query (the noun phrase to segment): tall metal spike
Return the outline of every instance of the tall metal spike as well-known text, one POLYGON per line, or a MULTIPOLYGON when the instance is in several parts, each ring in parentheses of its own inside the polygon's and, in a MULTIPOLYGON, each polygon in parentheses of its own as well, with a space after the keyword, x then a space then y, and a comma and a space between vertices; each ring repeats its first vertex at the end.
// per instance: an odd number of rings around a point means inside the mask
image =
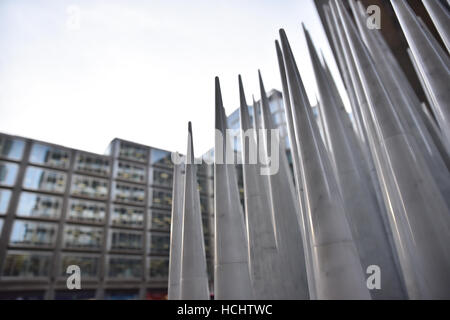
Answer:
MULTIPOLYGON (((241 206, 234 164, 223 163, 220 159, 216 159, 214 166, 214 173, 215 241, 214 284, 214 288, 215 298, 219 300, 241 300, 253 298, 253 292, 250 275, 248 252, 248 241, 245 228, 244 217, 241 206)), ((223 105, 219 79, 216 77, 216 127, 217 133, 215 146, 217 150, 222 147, 222 152, 225 152, 226 129, 226 125, 223 120, 223 105)), ((220 152, 216 152, 217 156, 219 157, 220 152)))
POLYGON ((449 211, 439 191, 421 154, 414 154, 416 141, 405 129, 400 121, 368 51, 359 37, 348 13, 341 2, 334 0, 343 23, 346 35, 368 103, 369 110, 363 110, 364 114, 369 111, 376 127, 377 142, 382 146, 375 152, 381 151, 381 171, 379 175, 386 183, 386 194, 389 198, 389 216, 399 258, 405 280, 407 291, 410 298, 448 298, 450 293, 448 289, 450 280, 446 275, 450 267, 450 251, 447 245, 450 239, 449 211))
POLYGON ((443 5, 440 1, 432 0, 422 0, 423 3, 434 23, 446 47, 448 52, 450 53, 450 15, 447 9, 443 5))
POLYGON ((326 75, 315 50, 312 40, 306 29, 305 34, 311 58, 322 103, 325 128, 329 145, 331 157, 333 161, 348 219, 361 261, 364 270, 373 265, 379 266, 383 272, 381 290, 371 290, 372 299, 400 299, 405 297, 399 275, 396 268, 391 248, 375 195, 372 190, 368 176, 362 163, 363 158, 352 131, 345 123, 339 111, 340 106, 333 90, 332 80, 326 75))
POLYGON ((421 115, 422 111, 420 102, 411 101, 407 94, 403 89, 404 84, 399 81, 390 64, 386 63, 385 52, 381 50, 376 40, 373 36, 370 29, 367 28, 365 21, 361 16, 353 0, 349 0, 350 6, 352 8, 358 28, 371 54, 382 82, 386 87, 390 89, 388 93, 395 109, 393 112, 397 113, 399 119, 403 124, 406 130, 412 134, 416 141, 418 149, 414 153, 422 153, 433 177, 444 198, 447 199, 447 205, 450 206, 450 173, 433 139, 424 122, 425 115, 421 115))
POLYGON ((318 134, 318 128, 310 110, 310 106, 284 30, 280 29, 280 33, 290 90, 290 96, 299 155, 305 196, 305 202, 307 223, 311 231, 309 243, 312 247, 313 276, 316 294, 318 299, 371 299, 366 285, 363 272, 356 247, 353 240, 335 178, 323 143, 318 134))
MULTIPOLYGON (((168 300, 179 300, 181 296, 180 284, 181 274, 182 246, 182 236, 183 214, 183 205, 184 169, 184 164, 175 164, 174 167, 173 179, 172 200, 171 225, 170 242, 169 274, 168 279, 168 300)), ((178 153, 176 158, 179 158, 178 153)))
POLYGON ((410 47, 432 96, 433 102, 432 106, 435 107, 434 112, 440 126, 446 147, 450 155, 450 110, 449 106, 450 96, 450 66, 445 63, 439 56, 434 49, 432 44, 421 27, 413 11, 405 1, 391 0, 393 7, 410 47))
POLYGON ((268 175, 270 198, 280 257, 282 268, 284 275, 283 280, 286 291, 290 299, 307 299, 309 295, 308 290, 304 251, 302 242, 300 208, 296 197, 290 168, 288 164, 285 146, 280 140, 279 133, 276 129, 270 111, 269 104, 260 71, 259 78, 261 96, 262 126, 264 130, 264 138, 266 156, 271 155, 272 160, 270 166, 278 165, 278 167, 268 175), (270 131, 270 140, 275 143, 269 142, 269 129, 270 131))
POLYGON ((277 39, 275 43, 281 79, 282 85, 284 105, 287 123, 289 140, 290 141, 291 155, 293 163, 295 184, 300 211, 300 220, 301 232, 305 257, 305 262, 308 285, 310 299, 316 299, 315 287, 312 270, 313 266, 312 261, 312 247, 310 243, 310 232, 307 224, 304 194, 304 190, 302 178, 300 161, 299 157, 299 153, 292 114, 292 109, 290 99, 289 86, 287 80, 285 68, 285 64, 282 51, 277 39))
POLYGON ((180 298, 183 300, 209 300, 209 285, 207 273, 204 238, 200 205, 200 197, 198 189, 197 180, 196 168, 194 160, 194 154, 191 122, 189 122, 188 131, 188 144, 185 169, 184 198, 183 211, 182 246, 181 281, 181 293, 180 298))

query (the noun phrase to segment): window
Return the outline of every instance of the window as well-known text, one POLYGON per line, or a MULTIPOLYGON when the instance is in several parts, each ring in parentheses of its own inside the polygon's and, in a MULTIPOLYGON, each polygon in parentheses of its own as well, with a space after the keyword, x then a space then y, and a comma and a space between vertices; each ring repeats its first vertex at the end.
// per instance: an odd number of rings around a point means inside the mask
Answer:
POLYGON ((13 160, 21 160, 23 153, 25 145, 25 142, 22 140, 0 136, 0 156, 3 157, 13 160))
POLYGON ((13 252, 9 251, 5 260, 5 263, 2 275, 6 277, 31 278, 45 277, 49 277, 49 272, 51 261, 51 254, 41 253, 29 253, 13 252))
POLYGON ((173 186, 173 173, 159 169, 153 168, 152 171, 152 184, 155 185, 170 188, 174 187, 173 186))
POLYGON ((198 176, 197 180, 198 184, 198 188, 200 193, 207 193, 209 188, 208 187, 209 179, 204 177, 198 176))
POLYGON ((120 158, 124 158, 142 162, 147 162, 147 150, 146 148, 131 144, 124 142, 120 142, 119 155, 120 158))
POLYGON ((151 257, 150 260, 150 264, 149 275, 150 279, 155 280, 164 280, 168 279, 169 263, 169 259, 167 258, 151 257))
POLYGON ((39 194, 27 192, 23 192, 20 196, 17 212, 17 216, 28 217, 39 217, 55 219, 59 218, 61 214, 62 206, 62 198, 54 196, 50 196, 39 194))
POLYGON ((61 277, 68 278, 67 269, 70 265, 76 265, 80 267, 82 279, 89 278, 97 278, 99 275, 99 264, 100 258, 97 256, 82 254, 84 255, 74 254, 64 254, 62 257, 60 273, 61 277))
POLYGON ((57 290, 55 294, 55 300, 90 300, 95 299, 95 295, 96 291, 94 290, 57 290))
POLYGON ((105 300, 135 300, 139 299, 139 292, 136 290, 107 290, 105 293, 105 300))
POLYGON ((4 162, 0 162, 0 185, 7 186, 13 186, 15 183, 19 167, 18 165, 14 163, 4 162))
POLYGON ((173 164, 171 158, 171 154, 170 152, 156 149, 152 149, 151 152, 151 163, 152 165, 156 165, 163 166, 171 168, 173 167, 173 164))
POLYGON ((142 187, 132 185, 128 185, 120 183, 115 183, 114 194, 114 198, 116 201, 125 202, 137 203, 144 204, 145 198, 145 189, 142 187))
POLYGON ((164 211, 152 209, 149 211, 151 216, 150 223, 150 229, 154 230, 169 231, 170 231, 171 221, 171 213, 167 211, 164 211))
POLYGON ((144 209, 135 207, 129 207, 116 205, 113 207, 113 211, 111 215, 111 224, 115 226, 134 227, 142 227, 144 219, 144 209))
POLYGON ((170 239, 170 234, 166 233, 151 233, 150 238, 151 238, 150 243, 150 253, 153 254, 169 255, 170 239))
POLYGON ((49 166, 66 169, 69 167, 70 158, 69 151, 64 149, 50 146, 37 143, 34 143, 31 152, 29 161, 32 163, 49 166))
POLYGON ((11 197, 11 191, 9 190, 4 189, 0 189, 0 215, 5 214, 6 214, 9 206, 9 202, 11 197))
POLYGON ((101 175, 109 175, 110 169, 110 162, 108 158, 101 157, 92 155, 85 153, 78 153, 76 158, 75 165, 75 170, 83 172, 101 175))
POLYGON ((142 275, 142 268, 143 270, 142 262, 142 258, 134 257, 116 257, 112 256, 114 257, 109 257, 108 272, 108 277, 116 279, 139 279, 142 275))
POLYGON ((61 172, 33 167, 27 167, 24 183, 24 187, 29 189, 36 190, 48 191, 61 193, 65 191, 66 181, 67 177, 66 174, 61 172))
POLYGON ((88 249, 93 249, 97 250, 101 248, 103 233, 103 229, 95 227, 83 226, 70 225, 66 225, 64 231, 64 245, 66 248, 81 249, 79 248, 88 249))
POLYGON ((116 167, 116 177, 120 179, 127 180, 134 182, 141 183, 145 183, 145 167, 138 165, 127 163, 128 162, 119 161, 116 167))
POLYGON ((167 190, 153 189, 152 190, 152 205, 162 207, 169 209, 171 209, 172 205, 172 192, 167 190))
POLYGON ((110 250, 142 250, 143 246, 143 234, 140 232, 127 231, 119 230, 111 230, 110 235, 110 250))
POLYGON ((80 196, 84 196, 94 198, 99 198, 103 199, 107 197, 108 189, 108 181, 103 179, 96 178, 78 175, 74 175, 72 179, 72 183, 71 194, 80 196))
POLYGON ((3 225, 4 221, 3 223, 4 219, 2 218, 0 218, 0 234, 1 236, 2 229, 3 227, 3 225))
POLYGON ((10 245, 19 246, 25 245, 26 246, 34 246, 38 247, 43 246, 47 247, 49 246, 53 246, 55 241, 57 229, 57 224, 52 223, 48 223, 34 222, 22 220, 15 220, 10 238, 10 245))
POLYGON ((68 220, 74 221, 100 223, 104 222, 106 209, 106 204, 101 202, 85 201, 86 200, 71 199, 69 203, 68 214, 68 220))

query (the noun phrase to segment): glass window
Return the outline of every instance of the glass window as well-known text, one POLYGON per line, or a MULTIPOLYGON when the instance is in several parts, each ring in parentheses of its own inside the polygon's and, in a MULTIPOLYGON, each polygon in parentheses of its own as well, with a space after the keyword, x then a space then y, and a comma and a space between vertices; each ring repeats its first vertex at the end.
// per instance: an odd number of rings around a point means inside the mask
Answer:
POLYGON ((141 232, 137 232, 120 230, 111 230, 110 235, 110 250, 142 250, 143 244, 143 235, 141 232))
POLYGON ((75 165, 75 170, 94 174, 103 175, 109 175, 110 169, 110 162, 108 158, 96 156, 85 153, 78 153, 76 158, 75 165))
POLYGON ((21 160, 23 153, 25 145, 25 141, 17 139, 5 137, 6 136, 0 136, 0 156, 3 157, 13 160, 21 160))
POLYGON ((101 228, 85 226, 66 225, 64 229, 64 246, 67 248, 72 248, 77 249, 81 248, 90 249, 99 249, 101 248, 103 233, 103 229, 101 228))
POLYGON ((0 189, 0 214, 6 214, 9 206, 9 202, 12 194, 10 190, 2 189, 0 189))
POLYGON ((106 205, 105 203, 99 202, 88 201, 75 199, 71 199, 69 203, 68 214, 68 219, 72 221, 101 223, 105 220, 106 205))
POLYGON ((169 254, 170 240, 170 234, 166 233, 151 233, 150 238, 151 238, 150 243, 150 253, 155 254, 159 254, 164 255, 169 254))
POLYGON ((166 187, 171 188, 173 187, 173 173, 159 169, 153 168, 152 171, 152 184, 158 186, 166 187))
POLYGON ((115 226, 136 227, 142 227, 144 219, 144 209, 135 207, 129 207, 117 205, 114 205, 113 210, 111 216, 111 224, 115 226))
POLYGON ((14 163, 4 162, 0 162, 0 185, 9 186, 13 186, 15 183, 19 167, 18 165, 14 163))
POLYGON ((64 168, 65 169, 69 167, 70 156, 69 155, 69 151, 64 149, 37 143, 34 143, 31 151, 30 158, 30 162, 32 163, 60 168, 64 168))
POLYGON ((150 223, 150 229, 154 230, 169 231, 170 231, 171 221, 171 212, 152 209, 150 210, 149 211, 151 216, 150 223))
POLYGON ((122 184, 123 183, 115 183, 114 194, 114 198, 116 201, 125 202, 137 203, 144 204, 145 198, 145 188, 138 186, 122 184))
POLYGON ((127 279, 140 278, 142 275, 142 271, 143 267, 142 264, 142 258, 134 257, 109 257, 108 270, 108 277, 116 279, 127 279))
POLYGON ((208 189, 209 179, 201 176, 198 176, 197 180, 198 184, 198 188, 200 193, 208 193, 208 189))
POLYGON ((38 217, 51 218, 56 219, 60 217, 62 208, 62 198, 54 196, 50 196, 39 194, 27 192, 22 192, 19 202, 17 212, 16 212, 18 216, 29 217, 38 217))
POLYGON ((167 258, 152 257, 150 258, 150 262, 149 277, 152 279, 159 280, 163 280, 168 279, 169 263, 169 259, 167 258))
POLYGON ((152 201, 151 205, 158 206, 170 209, 172 205, 172 192, 168 190, 152 189, 152 201))
POLYGON ((2 275, 6 277, 34 278, 41 277, 48 277, 51 261, 51 254, 39 253, 30 253, 12 252, 8 252, 3 270, 2 275))
POLYGON ((119 161, 116 167, 116 176, 117 178, 131 181, 139 183, 145 183, 145 167, 121 161, 119 161))
POLYGON ((66 181, 67 177, 65 173, 34 167, 27 167, 24 183, 24 187, 29 189, 46 191, 57 192, 61 193, 65 191, 66 181))
POLYGON ((147 162, 147 150, 146 148, 131 144, 124 142, 120 142, 119 155, 119 157, 133 160, 143 162, 147 162))
POLYGON ((154 165, 158 165, 168 167, 172 169, 173 165, 170 152, 156 149, 152 149, 151 152, 151 164, 154 165))
POLYGON ((14 245, 21 246, 19 245, 34 246, 50 246, 54 245, 57 229, 57 224, 51 223, 47 223, 35 222, 20 220, 15 220, 10 238, 10 245, 14 245))
POLYGON ((60 275, 65 278, 68 276, 67 272, 67 268, 71 265, 76 265, 80 267, 81 275, 81 279, 90 278, 95 278, 99 276, 99 264, 100 258, 97 256, 82 254, 84 255, 74 254, 64 254, 62 257, 60 275))
POLYGON ((74 175, 72 179, 72 184, 71 193, 74 195, 91 197, 92 198, 101 198, 103 199, 107 197, 108 189, 108 181, 103 179, 78 175, 74 175))

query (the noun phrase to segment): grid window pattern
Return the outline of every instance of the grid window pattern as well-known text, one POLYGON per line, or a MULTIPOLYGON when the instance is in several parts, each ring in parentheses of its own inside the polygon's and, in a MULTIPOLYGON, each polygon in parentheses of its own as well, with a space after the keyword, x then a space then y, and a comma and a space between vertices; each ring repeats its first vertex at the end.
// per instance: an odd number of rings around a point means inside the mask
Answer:
POLYGON ((168 279, 169 263, 169 258, 151 257, 150 260, 149 276, 151 279, 158 280, 164 280, 168 279))
POLYGON ((107 197, 108 189, 108 181, 104 179, 97 178, 78 175, 74 175, 72 179, 72 183, 71 192, 72 195, 89 197, 92 198, 104 199, 107 197))
POLYGON ((0 189, 0 215, 6 214, 9 207, 9 203, 11 198, 12 193, 10 190, 4 189, 0 189))
POLYGON ((0 185, 3 186, 12 186, 14 185, 16 180, 19 167, 17 164, 8 162, 0 162, 0 185))
POLYGON ((142 250, 143 244, 143 236, 142 232, 137 232, 121 230, 110 230, 110 250, 142 250))
POLYGON ((20 161, 22 158, 25 146, 25 141, 24 141, 20 139, 11 138, 4 136, 0 136, 0 156, 8 159, 20 161))
POLYGON ((46 145, 38 143, 34 143, 31 151, 29 160, 31 163, 59 168, 66 169, 69 167, 70 159, 69 151, 61 148, 46 145))
POLYGON ((172 192, 168 190, 157 189, 153 188, 151 192, 152 198, 152 202, 150 203, 154 206, 162 207, 168 209, 170 209, 172 205, 172 192))
POLYGON ((150 219, 150 229, 154 230, 163 231, 170 231, 171 221, 171 212, 167 211, 152 209, 150 209, 149 212, 151 218, 150 219))
POLYGON ((116 178, 138 183, 145 183, 145 168, 146 167, 122 161, 118 161, 116 168, 116 178))
POLYGON ((75 166, 76 171, 105 176, 109 175, 110 171, 110 160, 107 158, 97 156, 84 153, 78 153, 76 157, 75 166))
POLYGON ((76 199, 72 199, 69 201, 68 212, 68 220, 78 222, 103 223, 105 219, 106 205, 105 203, 101 202, 88 201, 76 199))
POLYGON ((38 217, 52 219, 57 219, 61 216, 62 204, 62 198, 55 196, 50 196, 36 193, 26 192, 22 192, 20 196, 19 202, 16 214, 22 217, 38 217))
POLYGON ((173 168, 173 163, 171 159, 171 154, 170 152, 157 149, 152 149, 151 152, 151 164, 170 168, 173 168))
POLYGON ((42 253, 20 252, 13 252, 9 251, 7 254, 4 267, 2 271, 2 276, 7 277, 34 279, 39 278, 48 277, 50 268, 51 260, 52 257, 50 253, 42 253))
POLYGON ((140 204, 144 204, 145 198, 145 188, 140 186, 124 184, 120 183, 114 183, 114 197, 115 201, 123 202, 140 204))
POLYGON ((138 279, 142 277, 142 272, 143 268, 142 263, 142 257, 130 257, 114 256, 110 256, 108 260, 108 277, 114 279, 138 279))
POLYGON ((150 253, 152 254, 163 255, 167 255, 169 254, 170 246, 170 234, 168 233, 158 233, 152 232, 150 235, 150 253))
POLYGON ((82 249, 99 250, 101 247, 103 235, 103 229, 96 227, 85 226, 71 225, 66 225, 64 229, 64 247, 71 249, 82 249))
POLYGON ((45 223, 22 220, 15 220, 10 238, 10 246, 24 246, 45 247, 49 247, 54 246, 56 236, 57 228, 57 224, 51 223, 45 223))
POLYGON ((25 188, 33 190, 47 191, 60 193, 64 192, 66 184, 67 178, 66 173, 34 167, 28 167, 26 171, 25 177, 23 185, 25 188))
POLYGON ((169 188, 172 188, 173 184, 173 173, 169 171, 153 168, 152 171, 152 184, 154 185, 161 186, 169 188))
POLYGON ((142 227, 144 223, 144 208, 114 205, 111 215, 111 223, 113 226, 132 227, 142 227))
POLYGON ((119 157, 122 158, 128 159, 141 162, 147 162, 148 158, 147 157, 148 152, 146 148, 142 147, 122 141, 120 144, 119 151, 119 157))

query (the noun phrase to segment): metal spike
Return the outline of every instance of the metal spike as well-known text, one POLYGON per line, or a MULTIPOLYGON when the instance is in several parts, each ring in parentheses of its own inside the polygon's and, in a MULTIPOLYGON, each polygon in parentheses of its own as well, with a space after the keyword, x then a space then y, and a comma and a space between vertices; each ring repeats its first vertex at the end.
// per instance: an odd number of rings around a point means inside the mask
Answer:
POLYGON ((371 265, 376 265, 380 267, 385 277, 380 290, 371 290, 372 299, 401 299, 405 297, 399 275, 396 268, 391 248, 375 195, 371 193, 372 189, 363 162, 363 157, 352 131, 345 123, 338 108, 342 105, 336 98, 336 91, 334 93, 332 80, 327 76, 314 47, 309 33, 305 31, 308 46, 322 103, 325 128, 329 145, 331 158, 334 165, 349 223, 351 227, 353 238, 357 247, 364 271, 371 265))
POLYGON ((449 32, 450 28, 450 16, 447 9, 439 1, 433 0, 422 0, 422 1, 439 33, 446 47, 448 52, 450 53, 450 36, 449 32))
POLYGON ((196 167, 194 163, 194 155, 191 123, 189 121, 188 130, 188 145, 185 169, 184 199, 183 210, 182 245, 181 280, 181 300, 209 300, 209 285, 207 273, 204 238, 200 205, 200 199, 197 182, 196 167))
MULTIPOLYGON (((215 161, 214 168, 214 186, 215 230, 214 292, 217 300, 241 300, 253 298, 253 292, 250 275, 248 253, 248 240, 246 234, 244 219, 244 215, 241 207, 234 162, 231 164, 215 161)), ((216 149, 225 146, 224 140, 229 139, 226 135, 226 124, 223 120, 223 105, 219 79, 216 77, 216 128, 222 135, 216 139, 216 149), (223 141, 218 141, 219 138, 223 141)))
POLYGON ((342 201, 324 145, 319 136, 317 125, 310 110, 310 106, 306 96, 299 72, 292 54, 285 32, 281 28, 280 33, 289 85, 291 102, 302 175, 302 180, 305 192, 305 202, 307 223, 311 231, 310 238, 313 266, 313 277, 317 299, 370 299, 370 295, 366 286, 362 268, 346 217, 342 201))
POLYGON ((379 175, 386 183, 386 195, 389 200, 389 217, 409 298, 442 298, 450 296, 446 274, 450 266, 450 252, 448 248, 450 224, 449 219, 449 211, 437 187, 421 154, 413 154, 417 144, 400 121, 368 51, 359 37, 348 13, 339 0, 334 2, 338 9, 358 72, 359 77, 362 83, 370 112, 377 130, 377 138, 381 146, 376 152, 381 151, 381 171, 379 175))
POLYGON ((450 110, 449 106, 450 96, 450 73, 449 66, 439 56, 434 49, 432 44, 421 27, 414 13, 407 3, 403 1, 391 0, 395 12, 414 56, 420 69, 426 84, 430 91, 433 102, 432 106, 435 107, 434 113, 437 119, 442 132, 447 151, 450 155, 450 110))

